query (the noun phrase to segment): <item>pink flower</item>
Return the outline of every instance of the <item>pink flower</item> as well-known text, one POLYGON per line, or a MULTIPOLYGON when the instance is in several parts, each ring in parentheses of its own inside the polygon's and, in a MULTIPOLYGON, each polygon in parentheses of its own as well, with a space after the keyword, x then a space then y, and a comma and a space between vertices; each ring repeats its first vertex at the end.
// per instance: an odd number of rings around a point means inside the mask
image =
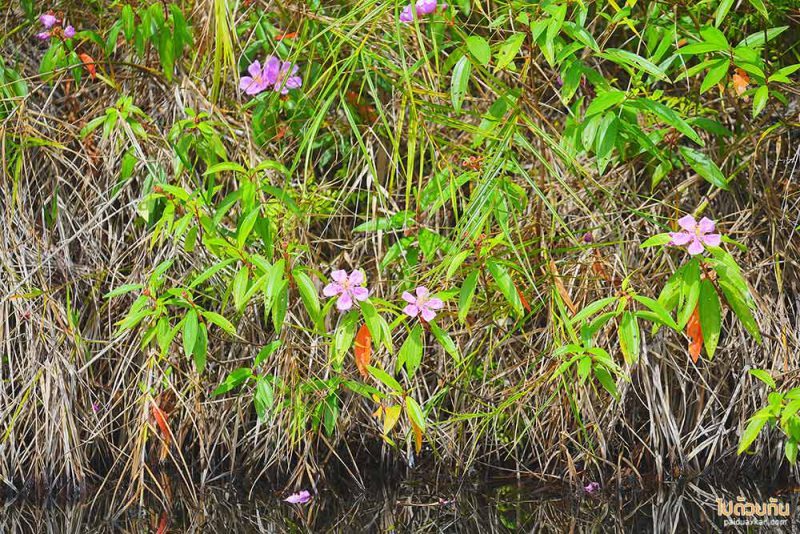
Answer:
POLYGON ((678 224, 685 231, 681 232, 671 232, 670 236, 672 240, 669 244, 675 246, 683 246, 688 244, 688 249, 689 254, 694 256, 703 252, 704 246, 719 246, 721 242, 721 235, 717 233, 712 233, 715 228, 715 223, 704 216, 698 223, 692 215, 687 215, 678 220, 678 224))
POLYGON ((284 61, 281 66, 276 78, 274 88, 275 92, 279 92, 283 95, 288 94, 289 90, 301 87, 302 83, 302 79, 295 74, 298 72, 298 66, 289 62, 284 61))
POLYGON ((306 490, 301 491, 291 495, 284 499, 284 501, 293 504, 304 504, 310 501, 312 497, 311 496, 310 492, 306 490))
POLYGON ((64 30, 64 37, 67 38, 71 38, 75 36, 76 32, 75 28, 71 25, 68 25, 64 30))
POLYGON ((410 4, 404 7, 399 17, 400 22, 408 23, 413 22, 415 13, 418 17, 434 13, 439 6, 443 10, 447 9, 447 4, 445 3, 439 5, 437 0, 417 0, 413 6, 410 4))
POLYGON ((443 309, 444 305, 443 301, 438 298, 430 298, 428 289, 424 286, 420 286, 415 289, 416 297, 407 291, 402 294, 402 298, 409 303, 402 311, 412 318, 421 315, 424 321, 429 322, 435 318, 436 314, 435 310, 443 309))
POLYGON ((36 38, 42 40, 46 40, 50 38, 51 34, 49 31, 44 31, 36 34, 36 38))
POLYGON ((353 305, 353 301, 363 301, 367 299, 369 295, 368 289, 364 287, 365 277, 363 273, 359 270, 352 271, 349 275, 343 270, 337 270, 332 272, 331 277, 334 281, 324 287, 323 294, 327 297, 331 297, 339 295, 336 305, 340 311, 348 311, 353 305))
POLYGON ((597 482, 591 482, 585 486, 584 490, 587 494, 591 494, 600 489, 600 484, 597 482))
POLYGON ((44 28, 48 29, 52 28, 55 24, 59 22, 58 18, 51 13, 45 13, 40 16, 39 19, 44 28))
POLYGON ((270 81, 267 76, 267 67, 262 68, 260 62, 256 60, 248 67, 248 72, 251 76, 242 76, 240 80, 240 89, 249 95, 255 95, 265 90, 274 82, 274 78, 270 81))

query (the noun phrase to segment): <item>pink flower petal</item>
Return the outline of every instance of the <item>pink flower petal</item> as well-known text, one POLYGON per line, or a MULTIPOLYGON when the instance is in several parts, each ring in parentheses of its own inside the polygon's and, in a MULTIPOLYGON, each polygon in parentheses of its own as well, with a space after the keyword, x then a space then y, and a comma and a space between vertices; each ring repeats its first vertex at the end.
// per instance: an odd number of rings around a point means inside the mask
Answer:
POLYGON ((721 234, 712 234, 708 233, 701 237, 705 245, 710 246, 718 247, 721 243, 721 234))
POLYGON ((240 79, 240 90, 242 91, 246 91, 254 82, 253 78, 249 76, 242 76, 240 79))
POLYGON ((689 246, 688 251, 690 255, 697 255, 703 252, 704 248, 699 238, 695 237, 689 246))
POLYGON ((430 309, 437 310, 441 309, 444 307, 444 303, 441 299, 437 298, 432 298, 427 301, 426 306, 430 308, 430 309))
POLYGON ((51 14, 44 14, 39 17, 40 23, 47 29, 52 28, 58 21, 57 17, 51 14))
POLYGON ((332 282, 323 288, 323 295, 327 297, 332 297, 339 294, 343 292, 343 288, 340 284, 336 282, 332 282))
POLYGON ((671 244, 675 246, 683 246, 688 244, 694 237, 694 235, 687 232, 671 232, 670 236, 672 240, 671 244))
POLYGON ((678 220, 679 226, 689 233, 694 233, 697 224, 695 218, 690 215, 687 215, 678 220))
POLYGON ((341 284, 342 284, 348 279, 346 271, 342 270, 336 270, 331 273, 331 278, 335 281, 341 284))
POLYGON ((257 60, 252 63, 252 64, 248 66, 248 73, 254 78, 259 77, 262 73, 262 67, 259 61, 257 60))
POLYGON ((350 290, 353 298, 358 301, 364 301, 368 298, 369 294, 369 290, 367 288, 358 286, 360 287, 354 287, 350 290))
POLYGON ((417 0, 415 4, 417 15, 426 15, 432 13, 436 10, 437 4, 437 0, 417 0))
POLYGON ((64 30, 64 36, 67 38, 71 38, 75 36, 76 32, 75 28, 71 25, 68 25, 64 30))
POLYGON ((408 23, 413 22, 414 16, 412 12, 412 5, 409 4, 404 7, 399 17, 400 22, 408 23))
POLYGON ((305 504, 311 500, 311 494, 307 490, 303 490, 299 492, 291 495, 287 497, 284 501, 293 504, 305 504))
POLYGON ((365 278, 363 272, 359 270, 355 270, 350 273, 349 277, 349 281, 352 286, 360 286, 364 284, 365 278))
POLYGON ((434 311, 429 308, 430 307, 424 306, 421 313, 423 319, 427 322, 431 321, 435 318, 436 314, 434 311))
POLYGON ((699 221, 698 226, 701 234, 705 234, 713 232, 715 228, 715 223, 711 220, 706 217, 704 217, 699 221))
POLYGON ((413 304, 408 304, 403 310, 404 313, 412 318, 417 316, 419 314, 419 310, 417 306, 413 304))
POLYGON ((336 303, 337 309, 341 311, 346 311, 352 308, 353 302, 351 295, 346 291, 341 294, 336 303))
POLYGON ((422 297, 426 297, 429 293, 429 289, 423 286, 420 286, 416 288, 416 295, 418 298, 422 297))
POLYGON ((415 304, 416 303, 416 299, 412 294, 405 290, 402 294, 402 299, 411 304, 415 304))
POLYGON ((268 85, 272 85, 276 83, 278 79, 281 66, 281 61, 275 56, 270 56, 267 60, 263 69, 263 76, 265 80, 268 85))
POLYGON ((50 32, 46 31, 44 31, 36 34, 36 38, 42 40, 46 40, 50 38, 50 32))

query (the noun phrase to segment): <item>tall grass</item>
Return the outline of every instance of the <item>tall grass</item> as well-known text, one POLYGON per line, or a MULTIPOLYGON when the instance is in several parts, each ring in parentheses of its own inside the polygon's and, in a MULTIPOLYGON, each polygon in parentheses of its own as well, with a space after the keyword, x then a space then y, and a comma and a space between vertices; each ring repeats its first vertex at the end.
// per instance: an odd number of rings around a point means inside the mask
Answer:
MULTIPOLYGON (((274 477, 289 486, 321 486, 333 472, 360 482, 365 466, 413 470, 431 466, 461 476, 498 468, 574 483, 597 478, 609 484, 653 472, 658 480, 721 471, 772 476, 785 469, 776 433, 763 438, 755 456, 735 455, 744 422, 764 401, 764 388, 746 370, 767 369, 785 389, 797 385, 800 208, 797 88, 782 85, 787 105, 774 100, 757 116, 728 88, 699 94, 702 75, 667 84, 579 48, 578 54, 609 82, 657 93, 688 119, 713 118, 731 135, 703 134, 706 153, 730 179, 730 191, 709 186, 691 167, 677 168, 651 187, 655 159, 619 142, 608 162, 569 142, 581 106, 563 104, 561 78, 518 15, 543 16, 542 8, 506 3, 476 4, 409 25, 394 20, 402 7, 369 1, 350 5, 267 5, 216 0, 181 5, 194 37, 170 70, 155 44, 140 53, 122 37, 109 49, 106 39, 121 10, 66 1, 58 6, 80 30, 95 30, 107 47, 80 33, 75 42, 97 62, 98 79, 74 79, 75 66, 39 71, 47 45, 31 38, 38 24, 17 1, 4 4, 0 96, 3 228, 0 244, 0 478, 6 491, 98 488, 113 491, 120 506, 165 493, 159 474, 168 469, 189 489, 240 476, 253 480, 274 477), (239 249, 275 264, 282 257, 307 275, 318 293, 334 268, 365 270, 376 309, 392 323, 390 340, 372 353, 372 365, 392 371, 412 323, 400 321, 400 292, 425 284, 449 299, 437 321, 453 341, 456 357, 426 331, 420 370, 396 374, 407 394, 425 409, 424 447, 418 451, 411 419, 403 418, 385 438, 369 386, 386 396, 388 389, 371 376, 361 378, 348 348, 340 370, 329 353, 343 316, 327 307, 315 319, 294 280, 281 319, 258 298, 239 304, 233 280, 243 266, 261 273, 248 259, 226 263, 201 225, 196 244, 162 217, 171 201, 156 189, 171 186, 194 195, 199 216, 214 217, 219 241, 235 242, 246 214, 243 202, 220 212, 222 200, 252 178, 219 163, 236 162, 249 171, 263 162, 256 196, 265 227, 245 237, 239 249), (730 312, 724 321, 722 340, 714 358, 691 363, 683 336, 665 329, 643 335, 638 362, 623 362, 613 321, 594 337, 624 369, 616 400, 595 381, 580 383, 570 374, 552 379, 564 359, 553 351, 570 342, 571 318, 588 304, 632 287, 654 299, 683 256, 637 246, 687 212, 711 214, 726 234, 747 246, 733 251, 752 290, 763 343, 759 346, 730 312), (147 322, 120 328, 143 288, 108 299, 104 295, 128 284, 149 284, 160 297, 175 288, 165 313, 174 329, 185 323, 181 292, 191 291, 194 304, 228 318, 234 333, 208 323, 204 363, 184 355, 185 329, 161 348, 147 333, 147 322), (250 99, 238 91, 238 72, 275 50, 300 65, 303 87, 282 100, 277 93, 250 99), (260 350, 277 339, 282 344, 255 367, 272 384, 270 410, 259 418, 252 399, 260 390, 247 385, 216 396, 212 393, 237 368, 250 367, 260 350), (463 43, 471 35, 500 44, 517 31, 526 35, 512 69, 481 64, 463 43), (460 112, 454 111, 453 72, 460 56, 468 58, 471 72, 460 112), (462 315, 458 295, 472 269, 479 269, 473 303, 462 315), (508 274, 506 291, 488 273, 487 258, 508 274), (111 108, 126 119, 90 126, 111 108), (191 282, 214 265, 223 265, 195 287, 191 282)), ((644 51, 644 31, 659 18, 646 5, 635 5, 625 18, 604 2, 592 4, 584 26, 602 47, 644 51)), ((753 8, 729 15, 731 40, 798 17, 789 4, 762 22, 753 8)), ((776 65, 793 64, 798 53, 795 28, 763 49, 776 65)), ((714 7, 676 7, 682 28, 691 17, 713 18, 714 7)), ((637 120, 655 132, 662 123, 641 112, 637 120)), ((576 91, 589 102, 596 93, 585 79, 576 91)))

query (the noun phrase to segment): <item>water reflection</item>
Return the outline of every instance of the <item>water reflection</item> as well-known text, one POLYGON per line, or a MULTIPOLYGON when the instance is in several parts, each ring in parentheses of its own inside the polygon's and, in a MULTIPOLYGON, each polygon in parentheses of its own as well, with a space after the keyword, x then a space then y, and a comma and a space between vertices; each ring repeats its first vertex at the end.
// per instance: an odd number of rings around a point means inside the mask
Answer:
POLYGON ((557 487, 532 484, 488 484, 466 487, 419 483, 403 483, 393 487, 371 488, 367 491, 321 492, 307 505, 290 505, 281 501, 279 495, 261 490, 251 500, 231 490, 217 489, 206 492, 198 506, 187 506, 176 493, 173 508, 165 513, 160 506, 132 508, 113 515, 101 498, 92 503, 34 505, 21 500, 5 504, 0 510, 0 533, 127 532, 246 532, 269 533, 300 532, 451 532, 455 533, 556 532, 793 532, 797 523, 797 494, 790 491, 777 495, 752 487, 723 490, 697 483, 667 485, 657 492, 620 495, 606 490, 591 497, 557 487), (735 501, 740 496, 751 502, 767 502, 771 496, 791 506, 791 515, 783 526, 724 526, 725 517, 717 515, 717 498, 735 501))

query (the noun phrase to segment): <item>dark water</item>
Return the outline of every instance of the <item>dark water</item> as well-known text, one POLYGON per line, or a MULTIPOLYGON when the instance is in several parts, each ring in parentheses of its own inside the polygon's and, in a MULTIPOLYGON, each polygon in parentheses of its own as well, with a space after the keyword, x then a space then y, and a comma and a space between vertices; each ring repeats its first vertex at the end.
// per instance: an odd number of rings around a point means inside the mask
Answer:
POLYGON ((404 482, 390 487, 333 492, 323 491, 305 505, 290 505, 281 500, 282 495, 262 490, 254 491, 250 497, 238 491, 219 489, 208 491, 195 504, 174 494, 168 512, 161 506, 131 506, 121 513, 112 513, 110 506, 119 511, 119 503, 100 495, 80 503, 35 505, 21 499, 7 503, 0 510, 0 533, 18 533, 195 532, 231 533, 334 532, 450 532, 491 533, 526 532, 796 532, 798 496, 792 489, 770 493, 754 488, 719 489, 698 483, 668 484, 656 491, 622 493, 602 490, 590 495, 560 486, 531 483, 495 483, 459 486, 404 482), (770 496, 791 507, 790 518, 768 517, 763 519, 785 521, 780 525, 724 526, 725 517, 717 514, 717 497, 733 501, 740 496, 752 502, 768 502, 770 496))

